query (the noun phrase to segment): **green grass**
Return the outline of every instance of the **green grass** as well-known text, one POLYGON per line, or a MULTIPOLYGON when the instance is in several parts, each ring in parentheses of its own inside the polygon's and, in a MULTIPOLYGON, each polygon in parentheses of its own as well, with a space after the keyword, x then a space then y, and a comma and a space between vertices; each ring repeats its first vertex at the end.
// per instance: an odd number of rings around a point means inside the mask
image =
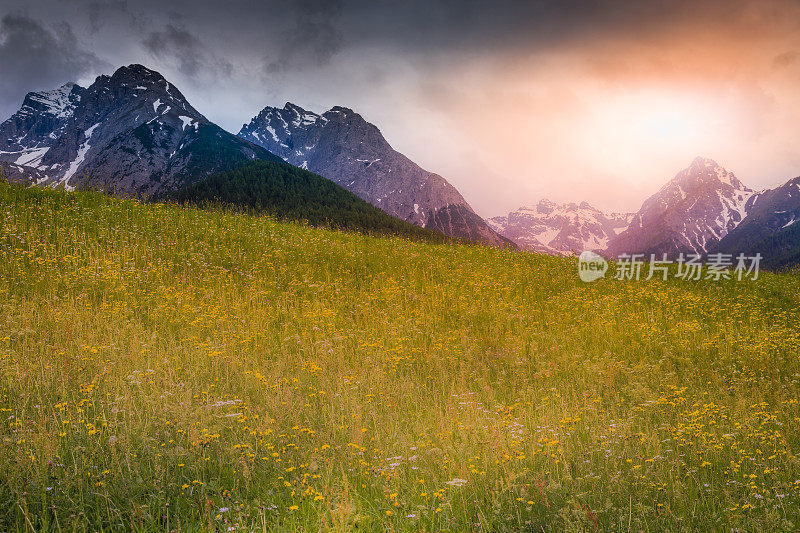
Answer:
POLYGON ((689 531, 795 531, 800 525, 800 357, 800 278, 764 273, 757 282, 579 282, 575 261, 473 246, 440 245, 330 231, 250 216, 0 184, 0 530, 100 531, 295 530, 689 531))

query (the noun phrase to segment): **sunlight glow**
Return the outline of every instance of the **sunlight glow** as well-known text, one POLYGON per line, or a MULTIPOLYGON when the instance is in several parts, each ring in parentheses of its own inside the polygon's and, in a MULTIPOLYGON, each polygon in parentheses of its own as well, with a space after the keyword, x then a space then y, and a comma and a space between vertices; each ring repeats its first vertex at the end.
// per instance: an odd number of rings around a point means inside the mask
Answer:
POLYGON ((644 143, 658 142, 668 148, 678 148, 694 142, 704 135, 709 133, 709 128, 720 121, 717 109, 706 99, 697 95, 688 95, 663 92, 642 91, 632 94, 626 94, 610 100, 601 106, 596 127, 611 139, 623 144, 625 149, 644 143))
POLYGON ((642 89, 609 94, 595 94, 588 114, 580 120, 582 142, 575 142, 574 147, 585 146, 584 154, 602 168, 613 168, 619 171, 633 169, 645 158, 658 159, 659 154, 682 154, 681 157, 694 157, 695 152, 719 135, 726 121, 724 109, 706 95, 662 90, 642 89))

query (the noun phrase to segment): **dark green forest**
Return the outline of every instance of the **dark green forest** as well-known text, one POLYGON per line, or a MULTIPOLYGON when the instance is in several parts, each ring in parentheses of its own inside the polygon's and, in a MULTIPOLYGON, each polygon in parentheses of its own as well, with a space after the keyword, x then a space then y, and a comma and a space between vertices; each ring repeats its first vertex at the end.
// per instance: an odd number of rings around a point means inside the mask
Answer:
POLYGON ((417 240, 437 242, 446 242, 447 238, 440 233, 425 229, 395 218, 331 181, 313 173, 282 162, 256 160, 231 170, 214 174, 203 180, 180 189, 172 196, 171 200, 204 208, 228 208, 253 214, 267 214, 282 220, 306 222, 310 225, 327 227, 378 235, 395 235, 417 240))

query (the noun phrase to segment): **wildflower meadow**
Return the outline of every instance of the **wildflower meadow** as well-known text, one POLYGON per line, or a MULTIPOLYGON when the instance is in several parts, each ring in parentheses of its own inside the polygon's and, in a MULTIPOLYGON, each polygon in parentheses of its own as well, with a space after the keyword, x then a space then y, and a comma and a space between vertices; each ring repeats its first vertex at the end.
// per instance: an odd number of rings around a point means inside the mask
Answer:
POLYGON ((0 531, 798 531, 800 524, 800 274, 762 272, 757 280, 579 280, 576 260, 467 245, 436 244, 334 231, 230 212, 114 199, 97 194, 23 188, 3 183, 0 187, 0 531))

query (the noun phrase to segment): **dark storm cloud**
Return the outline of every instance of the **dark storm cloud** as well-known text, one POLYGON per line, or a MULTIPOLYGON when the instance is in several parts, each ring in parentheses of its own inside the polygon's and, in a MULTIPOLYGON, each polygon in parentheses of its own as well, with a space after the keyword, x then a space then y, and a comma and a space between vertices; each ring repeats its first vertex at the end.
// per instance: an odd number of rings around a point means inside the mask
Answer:
POLYGON ((154 57, 174 61, 179 72, 193 78, 203 74, 209 74, 231 76, 234 66, 227 60, 218 58, 207 49, 198 37, 183 27, 168 23, 162 30, 151 32, 142 42, 145 49, 154 57))
POLYGON ((84 75, 109 67, 93 53, 82 48, 68 23, 62 22, 46 28, 42 23, 27 16, 18 14, 6 14, 0 23, 0 117, 6 118, 19 107, 24 96, 28 91, 54 88, 68 81, 73 81, 84 75))
POLYGON ((408 52, 431 53, 450 50, 481 51, 537 46, 544 47, 572 42, 585 42, 603 38, 648 40, 677 27, 695 28, 700 34, 710 29, 722 26, 734 33, 746 26, 749 34, 767 29, 770 21, 784 16, 781 9, 787 2, 740 0, 663 0, 655 1, 633 0, 554 0, 550 1, 512 0, 487 1, 483 0, 407 0, 403 2, 372 2, 365 0, 350 0, 345 5, 342 16, 345 38, 355 44, 376 45, 408 52))
POLYGON ((336 25, 344 3, 340 0, 301 0, 294 5, 294 21, 290 27, 280 32, 281 38, 277 48, 277 57, 267 53, 265 64, 267 73, 275 73, 294 68, 317 67, 327 64, 342 48, 344 39, 341 31, 336 25))
POLYGON ((135 26, 141 26, 141 16, 130 11, 126 0, 109 0, 105 1, 93 1, 88 4, 88 26, 90 34, 96 34, 107 24, 111 22, 126 21, 135 26))
POLYGON ((35 13, 41 18, 70 20, 75 28, 87 28, 90 35, 104 34, 103 49, 112 54, 130 53, 132 44, 141 46, 155 58, 168 59, 184 74, 196 76, 201 69, 211 69, 215 75, 228 66, 235 68, 242 62, 257 60, 268 74, 319 68, 335 58, 368 49, 396 55, 408 60, 424 60, 452 54, 467 60, 474 55, 534 50, 606 39, 651 41, 666 32, 685 27, 702 35, 710 28, 724 27, 730 32, 749 36, 769 29, 772 20, 784 17, 783 8, 790 0, 666 0, 654 1, 632 0, 406 0, 402 1, 348 0, 300 0, 292 2, 272 0, 173 0, 166 5, 162 0, 75 0, 70 2, 43 0, 33 3, 23 0, 6 0, 7 6, 35 13))

